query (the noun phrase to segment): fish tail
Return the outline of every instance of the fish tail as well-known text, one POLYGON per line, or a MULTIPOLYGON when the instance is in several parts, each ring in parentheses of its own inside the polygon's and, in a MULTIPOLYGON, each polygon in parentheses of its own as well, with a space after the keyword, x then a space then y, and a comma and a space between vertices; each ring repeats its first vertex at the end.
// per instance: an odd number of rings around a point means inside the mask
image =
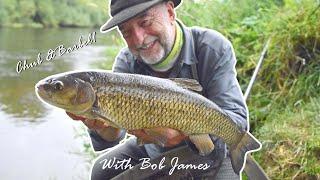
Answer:
POLYGON ((247 132, 248 133, 245 133, 241 140, 236 146, 236 148, 231 149, 230 153, 232 166, 234 170, 235 173, 240 174, 241 170, 242 172, 243 167, 246 157, 246 153, 252 151, 256 151, 260 149, 261 147, 261 143, 257 140, 255 139, 251 133, 247 132))

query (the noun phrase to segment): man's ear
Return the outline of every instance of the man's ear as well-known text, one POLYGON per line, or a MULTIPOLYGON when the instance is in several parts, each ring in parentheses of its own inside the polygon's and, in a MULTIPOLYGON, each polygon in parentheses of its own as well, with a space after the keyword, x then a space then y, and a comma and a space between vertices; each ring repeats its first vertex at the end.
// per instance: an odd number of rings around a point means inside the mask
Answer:
POLYGON ((168 1, 166 4, 167 9, 169 17, 172 23, 173 22, 175 21, 175 16, 174 3, 172 1, 168 1))

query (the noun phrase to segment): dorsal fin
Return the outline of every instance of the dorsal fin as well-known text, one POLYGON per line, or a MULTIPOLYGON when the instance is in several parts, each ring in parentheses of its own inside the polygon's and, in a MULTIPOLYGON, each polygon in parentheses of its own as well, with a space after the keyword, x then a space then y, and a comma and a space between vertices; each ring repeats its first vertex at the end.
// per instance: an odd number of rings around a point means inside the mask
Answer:
POLYGON ((177 84, 177 85, 186 89, 192 90, 193 91, 200 92, 204 89, 202 87, 197 80, 193 79, 181 78, 168 78, 173 81, 177 84))

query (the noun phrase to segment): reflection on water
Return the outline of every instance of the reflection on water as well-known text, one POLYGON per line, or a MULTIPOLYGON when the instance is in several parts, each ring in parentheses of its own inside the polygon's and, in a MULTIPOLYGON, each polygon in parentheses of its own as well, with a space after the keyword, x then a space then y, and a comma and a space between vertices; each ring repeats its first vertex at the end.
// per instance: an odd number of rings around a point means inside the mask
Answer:
POLYGON ((109 36, 100 34, 98 30, 86 29, 20 29, 0 28, 0 128, 0 140, 2 144, 0 156, 1 161, 0 168, 0 175, 1 179, 77 179, 87 179, 87 175, 88 167, 84 169, 85 158, 71 153, 82 150, 82 142, 75 140, 74 128, 79 128, 79 123, 69 120, 62 110, 46 106, 37 99, 34 90, 35 83, 46 76, 70 70, 87 69, 90 65, 99 61, 106 60, 105 53, 107 45, 112 45, 112 41, 107 39, 109 36), (16 71, 17 61, 27 59, 30 63, 36 60, 38 53, 46 54, 50 50, 62 44, 66 47, 76 44, 81 34, 85 38, 94 31, 97 32, 96 38, 97 42, 89 46, 84 47, 69 54, 66 54, 51 61, 45 61, 39 66, 23 71, 19 75, 16 71))

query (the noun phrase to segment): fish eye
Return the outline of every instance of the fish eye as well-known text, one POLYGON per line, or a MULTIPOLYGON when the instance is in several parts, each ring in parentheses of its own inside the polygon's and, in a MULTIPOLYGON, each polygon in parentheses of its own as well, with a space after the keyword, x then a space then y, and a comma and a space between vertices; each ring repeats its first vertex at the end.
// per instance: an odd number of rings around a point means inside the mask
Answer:
POLYGON ((48 79, 47 78, 46 83, 51 83, 52 81, 52 79, 48 79))
POLYGON ((60 81, 56 81, 53 85, 54 89, 57 90, 62 90, 63 88, 63 83, 60 81))

